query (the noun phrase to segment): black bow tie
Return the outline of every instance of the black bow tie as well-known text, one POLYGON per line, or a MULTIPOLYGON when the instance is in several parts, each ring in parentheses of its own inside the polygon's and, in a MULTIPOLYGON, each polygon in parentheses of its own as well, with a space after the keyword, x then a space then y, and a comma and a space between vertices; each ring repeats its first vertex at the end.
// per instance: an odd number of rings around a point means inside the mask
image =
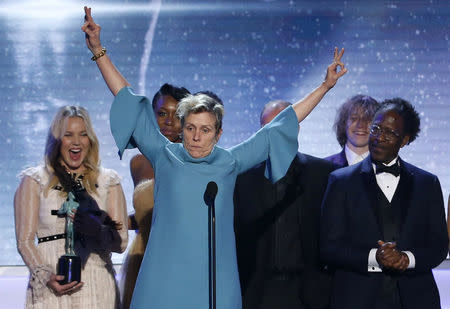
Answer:
POLYGON ((397 161, 396 163, 390 166, 386 166, 386 165, 380 163, 376 164, 376 174, 385 173, 389 173, 397 177, 398 176, 400 175, 400 167, 397 161))

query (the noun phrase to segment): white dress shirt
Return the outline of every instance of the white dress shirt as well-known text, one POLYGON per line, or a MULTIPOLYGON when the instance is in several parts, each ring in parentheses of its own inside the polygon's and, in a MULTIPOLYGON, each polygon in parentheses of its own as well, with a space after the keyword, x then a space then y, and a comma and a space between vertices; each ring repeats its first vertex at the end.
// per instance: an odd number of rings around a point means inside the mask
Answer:
MULTIPOLYGON (((384 173, 376 174, 376 166, 373 162, 372 165, 375 175, 377 184, 380 188, 389 202, 391 202, 394 195, 400 179, 400 174, 399 176, 395 176, 389 173, 384 173)), ((376 252, 378 248, 374 248, 370 250, 368 260, 368 272, 381 272, 382 270, 379 265, 376 259, 376 252)), ((408 269, 415 268, 415 258, 413 254, 409 251, 401 251, 408 255, 409 261, 408 269)), ((384 165, 391 166, 397 162, 398 156, 389 163, 384 165)))
POLYGON ((347 143, 344 148, 346 158, 349 166, 356 164, 362 161, 369 155, 369 151, 366 152, 360 155, 356 153, 347 146, 347 143))

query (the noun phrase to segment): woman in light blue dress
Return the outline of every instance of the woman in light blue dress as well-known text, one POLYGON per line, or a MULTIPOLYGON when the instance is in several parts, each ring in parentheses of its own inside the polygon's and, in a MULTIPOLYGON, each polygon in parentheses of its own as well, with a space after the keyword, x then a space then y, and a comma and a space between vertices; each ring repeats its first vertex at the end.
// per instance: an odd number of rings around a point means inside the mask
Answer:
POLYGON ((121 155, 125 149, 137 147, 151 162, 155 172, 155 203, 150 237, 134 291, 131 308, 193 308, 197 309, 208 308, 209 300, 208 235, 208 208, 202 198, 208 183, 214 181, 219 186, 215 201, 216 217, 217 309, 241 308, 241 297, 236 258, 233 224, 233 194, 236 176, 268 158, 270 163, 265 175, 275 181, 283 177, 297 152, 298 123, 305 118, 346 71, 341 59, 343 51, 334 50, 334 62, 328 67, 325 81, 309 95, 281 113, 269 124, 262 128, 246 141, 227 150, 215 145, 222 134, 223 106, 215 99, 205 94, 189 95, 179 103, 178 112, 182 125, 183 143, 172 143, 159 132, 150 101, 146 97, 135 95, 124 77, 120 74, 104 51, 100 42, 100 28, 92 18, 90 9, 85 7, 86 21, 82 28, 86 35, 86 42, 108 86, 115 97, 110 113, 111 130, 121 155))

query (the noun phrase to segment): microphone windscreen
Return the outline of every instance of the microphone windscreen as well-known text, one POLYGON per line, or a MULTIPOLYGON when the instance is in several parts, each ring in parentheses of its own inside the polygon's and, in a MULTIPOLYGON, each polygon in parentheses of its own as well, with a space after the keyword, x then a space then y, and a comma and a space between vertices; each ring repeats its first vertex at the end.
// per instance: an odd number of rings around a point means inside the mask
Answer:
POLYGON ((208 183, 206 189, 204 193, 204 199, 205 203, 209 206, 213 205, 214 201, 218 191, 218 187, 216 183, 213 181, 212 181, 208 183))
POLYGON ((206 191, 208 195, 214 198, 217 194, 218 190, 218 187, 216 183, 212 181, 207 184, 207 186, 206 191))

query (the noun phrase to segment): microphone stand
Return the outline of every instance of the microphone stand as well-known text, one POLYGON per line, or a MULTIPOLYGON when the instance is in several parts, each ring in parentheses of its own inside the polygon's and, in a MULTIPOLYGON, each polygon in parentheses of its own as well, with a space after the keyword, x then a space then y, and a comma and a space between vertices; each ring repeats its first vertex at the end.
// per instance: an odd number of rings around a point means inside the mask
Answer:
POLYGON ((216 246, 215 223, 215 200, 218 190, 217 184, 211 180, 208 184, 204 194, 204 201, 208 208, 208 231, 209 271, 209 309, 216 309, 216 246))
POLYGON ((214 200, 209 208, 208 213, 208 226, 209 248, 209 299, 210 303, 209 309, 216 309, 216 248, 215 225, 215 205, 214 200))

